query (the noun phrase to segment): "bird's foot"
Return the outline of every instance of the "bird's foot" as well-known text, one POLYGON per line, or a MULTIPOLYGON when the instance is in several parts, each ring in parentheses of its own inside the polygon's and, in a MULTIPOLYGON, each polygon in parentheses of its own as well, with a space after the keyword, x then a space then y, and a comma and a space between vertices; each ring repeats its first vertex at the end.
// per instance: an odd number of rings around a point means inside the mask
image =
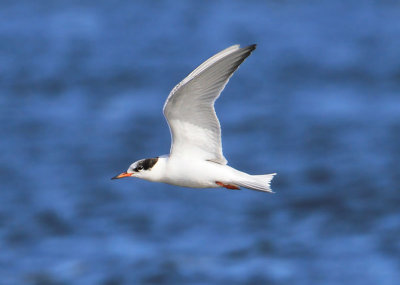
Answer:
POLYGON ((229 184, 225 184, 221 182, 217 181, 215 183, 220 186, 231 190, 240 190, 240 188, 238 186, 229 184))

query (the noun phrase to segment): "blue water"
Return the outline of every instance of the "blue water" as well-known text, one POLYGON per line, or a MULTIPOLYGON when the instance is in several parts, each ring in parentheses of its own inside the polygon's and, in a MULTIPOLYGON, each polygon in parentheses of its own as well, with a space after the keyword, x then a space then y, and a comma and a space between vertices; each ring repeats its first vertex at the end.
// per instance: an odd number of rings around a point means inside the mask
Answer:
POLYGON ((400 284, 400 18, 400 4, 395 1, 46 1, 0 1, 0 284, 171 284, 190 283, 217 284, 400 284), (232 166, 250 173, 278 173, 272 184, 276 194, 218 189, 194 190, 130 179, 109 180, 136 160, 168 153, 171 138, 161 110, 170 89, 205 59, 234 43, 259 45, 232 79, 215 106, 223 128, 224 153, 232 166))

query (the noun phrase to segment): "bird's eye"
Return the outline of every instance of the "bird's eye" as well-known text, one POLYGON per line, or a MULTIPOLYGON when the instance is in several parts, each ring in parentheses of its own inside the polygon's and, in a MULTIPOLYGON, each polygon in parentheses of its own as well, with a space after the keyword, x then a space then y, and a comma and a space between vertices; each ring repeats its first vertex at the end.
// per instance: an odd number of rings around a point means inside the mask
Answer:
POLYGON ((137 170, 139 171, 143 170, 143 166, 142 165, 138 165, 140 166, 137 166, 137 170))

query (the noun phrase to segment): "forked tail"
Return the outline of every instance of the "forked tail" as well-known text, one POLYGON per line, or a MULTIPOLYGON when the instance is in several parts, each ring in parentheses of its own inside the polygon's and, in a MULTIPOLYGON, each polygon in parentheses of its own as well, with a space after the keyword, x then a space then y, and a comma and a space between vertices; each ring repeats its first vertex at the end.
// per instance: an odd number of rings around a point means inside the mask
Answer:
POLYGON ((239 186, 242 187, 254 190, 266 192, 275 193, 271 190, 270 185, 271 181, 276 174, 277 173, 271 173, 273 174, 259 175, 247 175, 245 179, 243 178, 237 181, 234 181, 234 184, 239 186))

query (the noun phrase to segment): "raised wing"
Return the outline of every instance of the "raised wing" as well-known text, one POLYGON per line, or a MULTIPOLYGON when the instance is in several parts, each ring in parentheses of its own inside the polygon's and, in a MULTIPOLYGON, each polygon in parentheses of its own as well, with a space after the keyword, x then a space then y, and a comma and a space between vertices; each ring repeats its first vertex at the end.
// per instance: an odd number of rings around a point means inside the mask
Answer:
POLYGON ((222 164, 228 163, 222 154, 221 134, 220 125, 214 109, 214 103, 222 91, 232 75, 243 61, 247 58, 256 47, 256 44, 241 48, 237 44, 222 51, 210 58, 199 66, 177 85, 173 88, 166 101, 164 107, 164 114, 170 127, 171 135, 171 145, 170 156, 186 156, 198 159, 213 161, 222 164))

